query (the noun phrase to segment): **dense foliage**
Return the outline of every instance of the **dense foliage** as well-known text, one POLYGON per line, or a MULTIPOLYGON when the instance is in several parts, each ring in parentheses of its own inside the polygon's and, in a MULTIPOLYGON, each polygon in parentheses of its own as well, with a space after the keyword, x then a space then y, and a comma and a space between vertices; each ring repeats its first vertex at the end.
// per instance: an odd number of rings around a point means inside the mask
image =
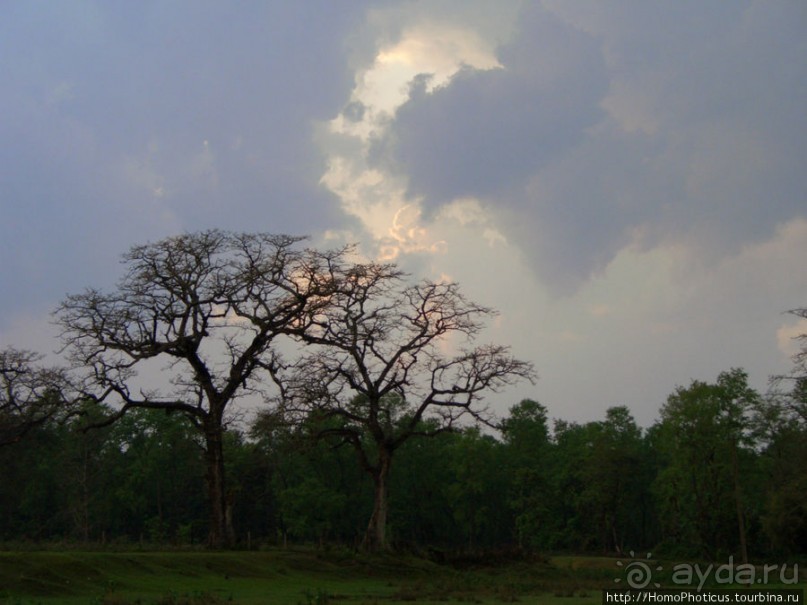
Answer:
MULTIPOLYGON (((470 428, 407 440, 391 469, 388 531, 396 547, 432 552, 496 550, 606 552, 651 549, 712 558, 741 553, 744 540, 751 557, 807 552, 807 433, 799 391, 763 397, 749 389, 744 371, 731 369, 712 383, 695 382, 672 393, 655 425, 643 431, 625 407, 610 408, 603 420, 581 424, 549 419, 544 405, 527 400, 514 405, 496 432, 470 428)), ((0 449, 0 539, 7 541, 77 541, 188 545, 205 543, 207 530, 203 440, 181 414, 137 408, 109 427, 85 431, 75 429, 109 412, 89 403, 81 414, 40 424, 18 443, 0 449)), ((356 461, 355 451, 340 441, 319 437, 318 420, 287 426, 276 413, 260 414, 247 432, 230 428, 225 434, 228 487, 234 527, 240 545, 253 548, 270 543, 360 544, 373 501, 373 484, 356 461)))

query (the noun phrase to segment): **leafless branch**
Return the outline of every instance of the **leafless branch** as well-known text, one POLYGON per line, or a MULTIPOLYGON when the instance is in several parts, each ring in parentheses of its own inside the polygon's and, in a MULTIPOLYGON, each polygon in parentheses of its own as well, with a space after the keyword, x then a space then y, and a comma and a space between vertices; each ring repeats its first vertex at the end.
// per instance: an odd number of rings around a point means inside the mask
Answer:
POLYGON ((61 368, 40 366, 41 356, 31 351, 12 348, 0 350, 0 446, 6 445, 16 442, 32 429, 60 414, 68 414, 72 390, 66 371, 61 368))
POLYGON ((463 417, 487 424, 490 420, 482 402, 485 394, 497 391, 520 380, 534 380, 532 364, 513 358, 505 346, 478 346, 454 356, 445 356, 449 337, 458 337, 470 344, 494 311, 465 299, 456 283, 408 283, 407 276, 394 265, 368 263, 351 266, 336 266, 332 273, 333 290, 328 304, 310 319, 307 330, 299 335, 308 348, 296 363, 283 369, 283 410, 302 419, 314 413, 336 417, 372 435, 377 443, 395 449, 411 436, 443 432, 454 428, 463 417), (425 432, 421 427, 427 419, 438 421, 437 428, 425 432))

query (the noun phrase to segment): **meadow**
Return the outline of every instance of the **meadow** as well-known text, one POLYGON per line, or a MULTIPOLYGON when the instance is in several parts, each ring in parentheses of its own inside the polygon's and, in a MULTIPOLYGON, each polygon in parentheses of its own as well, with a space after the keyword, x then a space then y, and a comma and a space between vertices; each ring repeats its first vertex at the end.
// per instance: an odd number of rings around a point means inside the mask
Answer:
MULTIPOLYGON (((0 553, 0 605, 219 605, 223 604, 252 605, 398 604, 507 603, 574 605, 601 602, 601 589, 614 587, 621 570, 616 558, 571 556, 525 559, 461 559, 440 563, 409 555, 367 555, 345 550, 328 551, 302 548, 251 552, 155 551, 151 552, 9 551, 0 553)), ((803 571, 800 585, 782 587, 805 589, 803 571)), ((668 569, 673 568, 669 562, 652 562, 668 569)), ((657 578, 668 585, 670 576, 661 575, 657 578)))
POLYGON ((212 605, 230 603, 242 605, 263 604, 317 605, 344 603, 358 604, 439 603, 561 603, 565 605, 600 602, 600 588, 611 586, 618 571, 613 558, 564 558, 486 563, 476 560, 459 560, 447 565, 408 555, 367 555, 344 551, 316 551, 308 548, 257 552, 94 552, 66 551, 0 552, 0 602, 4 605, 86 605, 212 605))

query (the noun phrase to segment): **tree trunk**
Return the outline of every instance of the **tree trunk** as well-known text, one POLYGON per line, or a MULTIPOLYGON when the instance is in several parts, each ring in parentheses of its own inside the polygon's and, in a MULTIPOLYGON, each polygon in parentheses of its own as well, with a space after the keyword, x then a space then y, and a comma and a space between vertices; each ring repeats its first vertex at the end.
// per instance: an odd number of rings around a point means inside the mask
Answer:
POLYGON ((740 484, 737 445, 735 441, 732 450, 732 468, 736 511, 737 517, 741 554, 743 564, 748 564, 749 561, 748 556, 745 522, 743 511, 742 498, 742 493, 740 484))
POLYGON ((375 552, 389 550, 386 533, 388 506, 388 482, 392 453, 383 448, 379 452, 378 466, 371 472, 374 483, 374 502, 373 511, 365 535, 362 546, 364 550, 375 552))
POLYGON ((89 479, 89 455, 86 449, 82 452, 81 494, 81 522, 80 520, 81 527, 82 539, 85 544, 89 543, 90 535, 90 519, 89 504, 90 500, 89 479))
POLYGON ((228 505, 225 488, 225 475, 223 451, 223 432, 220 426, 207 427, 205 432, 206 444, 205 452, 206 462, 206 477, 210 515, 210 523, 208 539, 208 547, 215 549, 219 549, 232 546, 234 542, 234 534, 228 512, 228 505))

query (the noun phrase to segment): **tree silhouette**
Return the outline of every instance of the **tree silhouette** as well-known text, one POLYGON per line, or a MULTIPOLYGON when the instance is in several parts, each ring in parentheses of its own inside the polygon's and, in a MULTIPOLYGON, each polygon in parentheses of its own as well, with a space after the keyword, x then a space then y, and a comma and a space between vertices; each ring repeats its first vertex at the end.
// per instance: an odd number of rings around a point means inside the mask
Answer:
POLYGON ((276 359, 275 338, 304 329, 304 318, 315 313, 327 293, 327 265, 342 253, 323 253, 297 248, 301 238, 282 235, 236 234, 213 230, 168 238, 158 242, 134 247, 123 257, 127 270, 114 292, 106 293, 93 289, 65 298, 56 314, 64 342, 74 362, 84 369, 83 390, 87 397, 117 405, 119 410, 109 423, 132 407, 156 408, 183 413, 204 436, 210 513, 209 546, 222 547, 235 541, 228 512, 230 506, 224 474, 223 438, 231 402, 253 392, 265 398, 264 385, 276 359), (152 368, 154 360, 164 360, 162 386, 146 385, 138 376, 138 368, 152 368))
POLYGON ((365 549, 378 550, 387 549, 388 481, 394 452, 412 436, 431 436, 454 429, 465 418, 482 422, 489 420, 482 396, 522 379, 534 379, 532 364, 511 357, 507 347, 496 345, 471 346, 492 310, 465 299, 456 283, 408 282, 407 276, 394 265, 373 263, 349 265, 332 262, 327 280, 334 287, 327 304, 313 310, 307 319, 308 329, 301 335, 308 349, 284 374, 281 406, 286 415, 299 421, 321 418, 320 436, 340 439, 354 448, 361 466, 374 482, 374 506, 364 539, 365 549))

